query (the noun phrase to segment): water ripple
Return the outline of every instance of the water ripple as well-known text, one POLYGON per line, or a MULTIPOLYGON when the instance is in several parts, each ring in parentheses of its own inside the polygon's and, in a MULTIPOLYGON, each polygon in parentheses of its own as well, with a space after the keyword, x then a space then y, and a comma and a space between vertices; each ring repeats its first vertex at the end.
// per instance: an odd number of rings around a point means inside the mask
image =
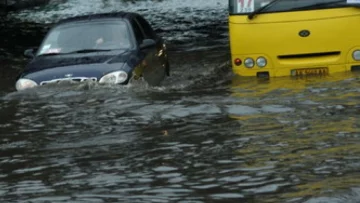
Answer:
MULTIPOLYGON (((215 48, 223 45, 227 37, 227 29, 226 18, 227 2, 220 0, 205 0, 195 1, 187 0, 179 2, 175 0, 159 1, 155 3, 152 1, 139 1, 91 0, 85 1, 73 0, 69 0, 64 3, 58 5, 50 4, 44 8, 38 9, 39 8, 25 10, 15 13, 10 13, 9 17, 24 21, 31 21, 39 23, 52 23, 63 18, 70 17, 81 14, 109 12, 124 10, 132 12, 137 12, 145 16, 159 33, 163 35, 165 39, 180 46, 186 41, 198 43, 197 49, 208 49, 208 45, 203 48, 201 48, 201 40, 204 44, 208 44, 205 39, 210 37, 214 38, 213 45, 216 44, 215 48), (208 33, 207 29, 211 27, 214 32, 208 33)), ((190 44, 187 44, 183 47, 192 51, 194 46, 190 44)))
MULTIPOLYGON (((360 132, 360 113, 359 98, 360 86, 358 73, 340 74, 322 78, 297 79, 279 78, 266 82, 233 76, 219 63, 226 59, 227 50, 212 51, 172 52, 172 59, 174 73, 161 87, 150 87, 143 83, 114 87, 91 84, 46 88, 1 94, 0 101, 0 202, 7 202, 127 202, 274 202, 355 202, 359 200, 360 132)), ((190 46, 187 40, 210 40, 202 31, 213 25, 221 34, 226 25, 223 10, 228 2, 215 0, 197 2, 196 6, 190 6, 190 1, 170 1, 129 3, 110 1, 93 1, 74 7, 78 0, 72 0, 51 11, 34 9, 11 15, 15 17, 43 21, 57 18, 52 15, 73 16, 81 9, 83 13, 116 10, 122 7, 131 10, 138 10, 149 15, 156 13, 151 19, 159 31, 162 22, 169 29, 163 31, 168 40, 186 39, 183 46, 190 46)))

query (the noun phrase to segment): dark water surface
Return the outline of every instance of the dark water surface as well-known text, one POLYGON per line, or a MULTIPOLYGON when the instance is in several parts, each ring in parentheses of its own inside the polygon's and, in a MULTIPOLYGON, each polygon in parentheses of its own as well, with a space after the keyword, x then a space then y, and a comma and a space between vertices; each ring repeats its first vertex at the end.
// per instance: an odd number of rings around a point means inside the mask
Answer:
MULTIPOLYGON (((9 42, 1 60, 0 103, 0 202, 52 203, 67 202, 99 203, 106 202, 177 202, 181 203, 220 202, 292 202, 321 203, 360 202, 360 73, 343 73, 321 78, 294 79, 286 78, 276 78, 267 82, 233 76, 225 63, 229 58, 226 30, 226 2, 213 0, 183 1, 169 0, 152 4, 140 3, 126 7, 147 14, 159 31, 169 42, 171 49, 172 76, 165 81, 161 87, 150 87, 141 82, 123 87, 102 86, 90 83, 79 85, 40 88, 19 93, 14 91, 14 79, 25 62, 19 55, 21 48, 32 45, 23 43, 16 48, 9 42)), ((75 8, 77 1, 70 1, 55 8, 46 7, 10 16, 43 23, 62 15, 72 15, 79 11, 88 12, 98 4, 96 12, 117 9, 126 4, 113 1, 90 1, 75 8)), ((19 26, 0 31, 20 35, 19 26)), ((31 33, 40 38, 43 32, 37 26, 31 33)))

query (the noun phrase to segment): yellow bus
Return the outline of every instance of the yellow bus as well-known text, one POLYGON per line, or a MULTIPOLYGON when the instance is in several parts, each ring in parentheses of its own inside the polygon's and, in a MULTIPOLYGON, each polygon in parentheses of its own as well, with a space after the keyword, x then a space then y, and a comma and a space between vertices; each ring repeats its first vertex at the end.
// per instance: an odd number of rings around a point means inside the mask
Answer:
POLYGON ((360 0, 229 0, 229 35, 232 69, 234 73, 241 76, 270 77, 316 75, 325 75, 340 72, 360 70, 360 0))

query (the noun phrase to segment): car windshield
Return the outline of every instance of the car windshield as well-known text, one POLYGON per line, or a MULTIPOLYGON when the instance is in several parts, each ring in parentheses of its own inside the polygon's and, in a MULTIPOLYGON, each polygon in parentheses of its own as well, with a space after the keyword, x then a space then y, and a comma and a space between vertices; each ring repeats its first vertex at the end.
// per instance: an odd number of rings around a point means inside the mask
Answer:
POLYGON ((40 47, 37 55, 59 54, 76 53, 83 53, 95 51, 100 51, 120 49, 127 49, 132 47, 131 39, 130 37, 129 30, 126 23, 121 21, 111 22, 105 22, 89 22, 81 24, 77 23, 69 25, 65 25, 57 27, 51 30, 47 36, 42 43, 40 47))
POLYGON ((332 8, 350 6, 356 6, 360 4, 356 4, 352 3, 352 5, 350 0, 229 0, 229 14, 248 14, 257 10, 264 7, 261 12, 263 13, 270 12, 298 11, 299 10, 310 10, 328 8, 332 8), (270 6, 265 7, 267 4, 270 6))

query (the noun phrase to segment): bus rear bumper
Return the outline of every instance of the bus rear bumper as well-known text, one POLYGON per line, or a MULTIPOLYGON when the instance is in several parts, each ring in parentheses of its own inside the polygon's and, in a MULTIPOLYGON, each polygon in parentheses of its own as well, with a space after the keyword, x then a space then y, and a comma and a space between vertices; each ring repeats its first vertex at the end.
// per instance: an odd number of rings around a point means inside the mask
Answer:
POLYGON ((352 71, 360 71, 360 63, 356 63, 352 64, 343 64, 329 65, 325 66, 323 65, 319 66, 303 67, 293 67, 271 68, 260 68, 256 67, 252 68, 247 68, 243 66, 239 67, 233 64, 232 68, 233 72, 237 75, 251 77, 278 77, 295 76, 293 77, 300 76, 321 76, 328 75, 336 73, 352 71))

